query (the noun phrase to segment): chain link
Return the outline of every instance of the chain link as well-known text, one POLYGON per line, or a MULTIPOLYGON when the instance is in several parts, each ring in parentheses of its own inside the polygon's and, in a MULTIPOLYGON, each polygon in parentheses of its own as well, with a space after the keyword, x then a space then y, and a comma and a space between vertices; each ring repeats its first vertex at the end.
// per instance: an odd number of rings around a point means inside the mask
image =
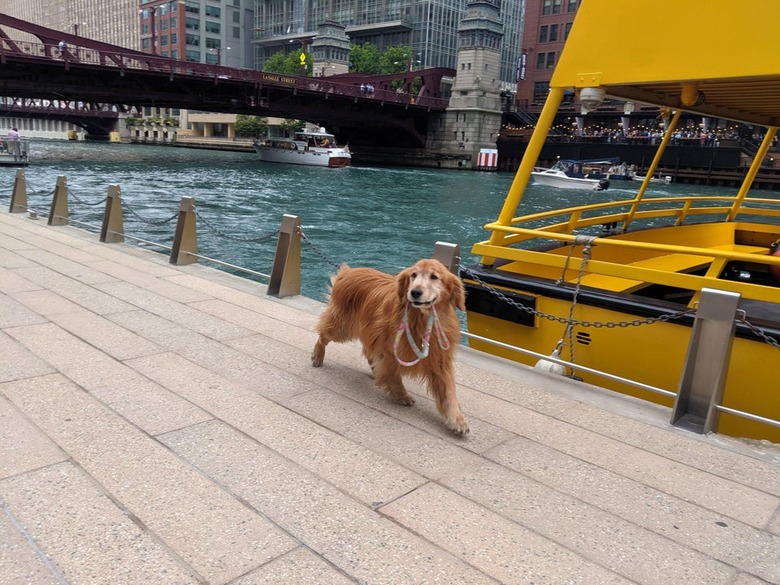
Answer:
POLYGON ((566 325, 597 328, 595 329, 605 328, 610 329, 620 327, 630 327, 646 325, 661 322, 666 322, 696 312, 689 308, 676 312, 649 318, 628 321, 604 322, 580 320, 548 314, 530 307, 522 305, 507 296, 498 289, 491 286, 478 277, 473 271, 466 267, 461 266, 461 270, 468 276, 473 279, 481 286, 500 300, 519 310, 544 319, 566 325))
POLYGON ((199 213, 197 209, 195 209, 195 213, 198 220, 202 222, 204 226, 215 232, 219 235, 227 239, 239 242, 250 243, 257 243, 266 241, 279 236, 279 229, 273 230, 259 236, 253 237, 242 237, 227 233, 219 227, 208 220, 205 215, 199 213))
POLYGON ((743 314, 739 321, 743 323, 755 334, 768 344, 776 348, 780 349, 780 342, 765 333, 752 324, 747 320, 745 315, 743 314))
POLYGON ((162 220, 154 220, 142 217, 124 200, 122 202, 124 207, 137 219, 143 222, 148 224, 157 226, 161 226, 170 222, 178 217, 178 212, 169 218, 162 220))
POLYGON ((96 206, 101 205, 107 201, 107 197, 105 197, 101 200, 96 202, 88 202, 83 200, 78 197, 68 188, 68 195, 77 202, 84 205, 91 206, 96 206))
POLYGON ((301 229, 300 234, 303 241, 309 245, 314 253, 327 263, 333 267, 338 270, 342 264, 330 258, 320 249, 316 246, 311 241, 301 229))

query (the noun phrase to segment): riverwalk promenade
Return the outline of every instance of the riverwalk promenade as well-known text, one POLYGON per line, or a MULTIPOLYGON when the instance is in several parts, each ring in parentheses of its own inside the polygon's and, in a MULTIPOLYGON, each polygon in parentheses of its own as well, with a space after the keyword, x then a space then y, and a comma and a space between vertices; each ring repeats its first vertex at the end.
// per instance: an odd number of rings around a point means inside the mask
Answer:
POLYGON ((296 584, 550 584, 745 585, 780 584, 780 450, 774 445, 694 434, 669 426, 670 410, 460 348, 457 359, 458 392, 472 431, 465 439, 449 434, 422 388, 409 384, 418 404, 408 408, 391 403, 374 388, 357 344, 330 345, 323 368, 311 368, 309 357, 321 303, 300 296, 281 300, 265 296, 265 286, 201 265, 173 266, 167 256, 125 244, 102 244, 94 233, 0 211, 0 584, 296 584))

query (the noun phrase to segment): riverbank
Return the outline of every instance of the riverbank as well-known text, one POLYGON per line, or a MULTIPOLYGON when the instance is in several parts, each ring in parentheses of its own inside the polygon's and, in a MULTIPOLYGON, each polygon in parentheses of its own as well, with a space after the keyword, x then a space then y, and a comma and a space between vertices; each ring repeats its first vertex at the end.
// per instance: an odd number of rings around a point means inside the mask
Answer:
POLYGON ((309 357, 321 304, 301 297, 283 301, 265 296, 264 286, 198 265, 174 266, 164 256, 126 244, 100 244, 95 234, 2 211, 0 215, 0 307, 4 367, 0 381, 0 452, 5 454, 0 469, 2 578, 11 583, 358 583, 395 584, 596 583, 654 585, 695 581, 712 585, 779 583, 780 460, 772 447, 714 435, 700 436, 669 426, 669 410, 461 348, 457 351, 458 393, 472 430, 464 439, 447 432, 430 398, 417 383, 408 385, 418 404, 410 408, 395 405, 371 385, 370 370, 354 344, 332 344, 323 368, 311 368, 309 357))

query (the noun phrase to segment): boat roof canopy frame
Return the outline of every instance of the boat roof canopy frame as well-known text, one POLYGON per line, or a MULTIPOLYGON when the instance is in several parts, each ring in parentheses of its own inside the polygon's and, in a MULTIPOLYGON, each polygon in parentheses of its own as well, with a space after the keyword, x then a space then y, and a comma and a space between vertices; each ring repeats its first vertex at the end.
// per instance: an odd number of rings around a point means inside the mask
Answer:
POLYGON ((705 8, 695 0, 633 0, 640 17, 627 22, 622 0, 584 0, 578 12, 549 86, 580 90, 589 87, 600 87, 612 98, 674 108, 713 117, 734 120, 768 127, 780 125, 780 56, 774 24, 780 22, 780 3, 763 0, 743 0, 736 10, 732 0, 709 0, 705 8), (725 26, 727 38, 718 43, 718 34, 725 26), (708 32, 704 36, 695 33, 702 30, 708 32), (722 20, 728 14, 728 24, 722 20))

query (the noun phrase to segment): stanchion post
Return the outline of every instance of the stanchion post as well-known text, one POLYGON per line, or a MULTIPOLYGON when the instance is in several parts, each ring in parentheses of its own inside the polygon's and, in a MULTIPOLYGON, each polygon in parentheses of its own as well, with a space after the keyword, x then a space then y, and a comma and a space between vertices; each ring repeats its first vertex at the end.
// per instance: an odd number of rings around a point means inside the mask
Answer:
POLYGON ((67 185, 67 178, 64 176, 58 176, 54 192, 54 194, 48 219, 48 225, 52 226, 67 225, 69 216, 67 194, 68 190, 67 185))
POLYGON ((179 212, 170 259, 170 264, 182 265, 197 263, 197 232, 195 208, 195 200, 191 197, 182 197, 179 212))
POLYGON ((9 213, 24 213, 28 211, 26 180, 23 169, 17 169, 9 208, 9 213))
POLYGON ((461 257, 460 256, 460 248, 459 244, 455 244, 444 242, 436 242, 434 249, 433 258, 439 261, 443 264, 454 274, 458 277, 461 257))
POLYGON ((741 294, 734 292, 703 288, 701 294, 685 360, 671 419, 671 424, 701 433, 717 432, 719 413, 717 408, 722 401, 736 326, 736 315, 741 294))
POLYGON ((285 214, 282 220, 280 232, 268 287, 267 294, 281 298, 301 294, 301 241, 300 218, 296 216, 285 214))
POLYGON ((124 242, 123 218, 122 211, 121 190, 119 185, 112 184, 108 186, 106 202, 100 236, 100 241, 106 243, 111 243, 124 242))

